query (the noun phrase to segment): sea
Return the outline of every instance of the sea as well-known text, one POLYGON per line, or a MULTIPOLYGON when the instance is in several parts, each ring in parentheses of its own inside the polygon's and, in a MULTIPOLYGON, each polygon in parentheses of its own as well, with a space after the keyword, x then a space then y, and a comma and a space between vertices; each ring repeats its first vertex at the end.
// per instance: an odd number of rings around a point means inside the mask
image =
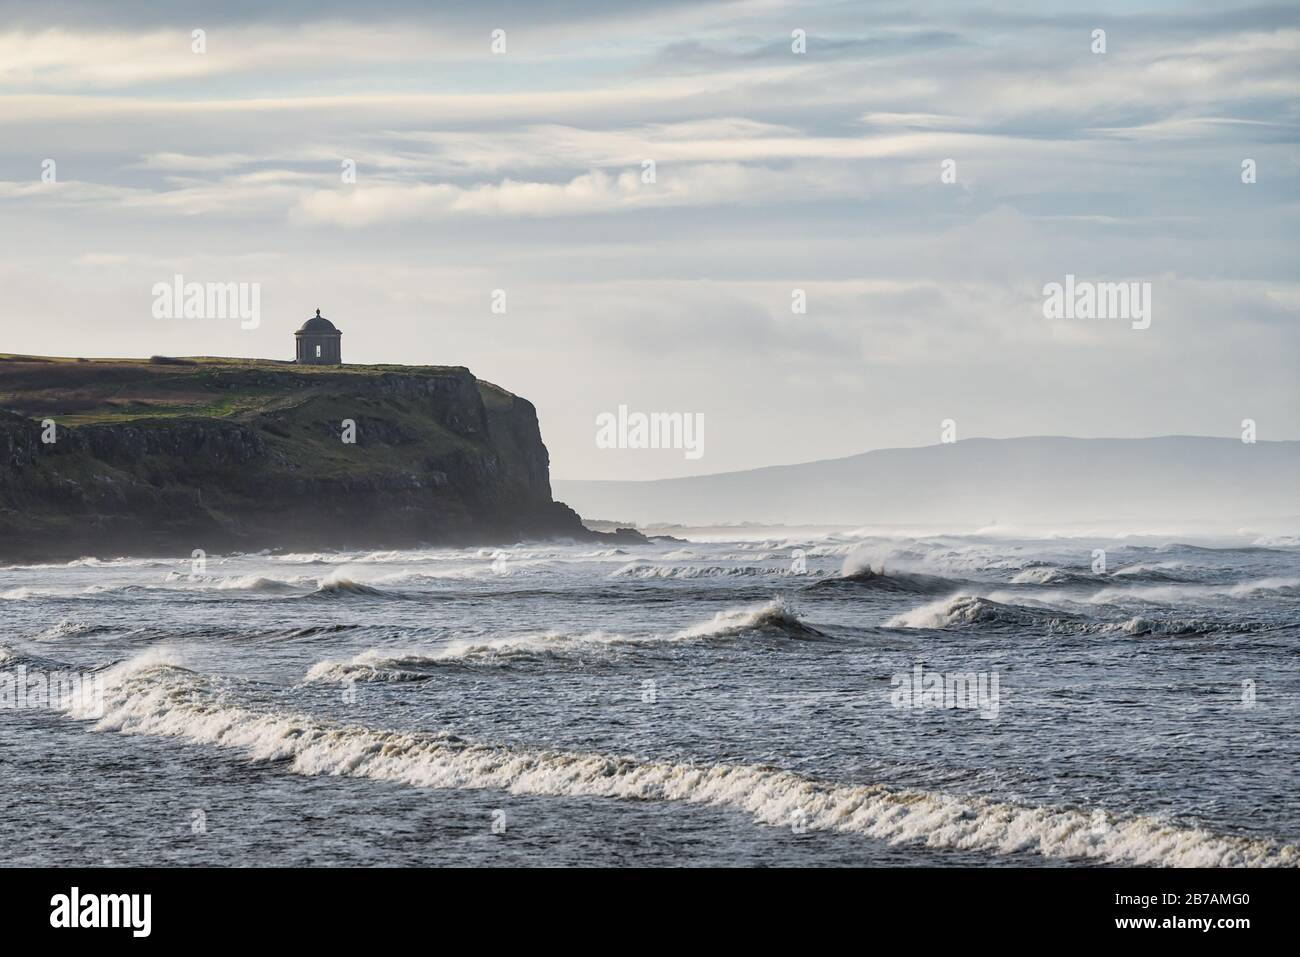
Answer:
POLYGON ((891 529, 675 529, 646 543, 526 542, 507 547, 103 558, 0 567, 0 823, 0 865, 327 866, 753 866, 1102 867, 1115 865, 1297 867, 1300 858, 1300 539, 1245 533, 1209 539, 1150 533, 1033 537, 995 529, 960 534, 891 529))

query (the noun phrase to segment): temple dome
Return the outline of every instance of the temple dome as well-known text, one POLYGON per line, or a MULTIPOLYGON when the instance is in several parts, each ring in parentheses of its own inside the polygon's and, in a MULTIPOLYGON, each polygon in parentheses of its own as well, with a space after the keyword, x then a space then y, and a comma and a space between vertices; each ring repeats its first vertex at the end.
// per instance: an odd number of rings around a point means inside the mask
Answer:
POLYGON ((322 316, 318 308, 315 316, 308 319, 295 334, 314 334, 318 335, 339 334, 339 330, 327 319, 322 316))

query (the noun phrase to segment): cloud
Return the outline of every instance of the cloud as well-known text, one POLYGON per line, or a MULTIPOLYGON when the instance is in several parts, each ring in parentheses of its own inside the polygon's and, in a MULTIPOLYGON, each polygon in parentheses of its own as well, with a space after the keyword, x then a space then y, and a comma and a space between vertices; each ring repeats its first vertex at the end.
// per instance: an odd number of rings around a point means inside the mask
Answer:
POLYGON ((1174 16, 1152 0, 1094 11, 1014 1, 1000 6, 809 3, 383 3, 0 3, 0 271, 7 349, 57 353, 71 337, 87 354, 218 353, 287 356, 290 332, 318 305, 341 319, 350 359, 463 364, 536 402, 556 469, 573 476, 618 472, 591 450, 591 412, 620 403, 707 412, 713 469, 770 463, 774 435, 787 461, 932 440, 938 419, 960 414, 965 434, 1216 432, 1225 418, 1268 420, 1270 437, 1297 437, 1297 272, 1300 9, 1196 4, 1174 16), (264 325, 256 334, 147 322, 150 284, 175 273, 263 283, 264 325), (1145 334, 1120 325, 1049 324, 1041 318, 1041 287, 1065 275, 1153 282, 1157 313, 1145 334), (494 27, 508 30, 510 53, 494 57, 486 41, 494 27), (508 316, 487 311, 494 288, 509 290, 508 316), (1091 29, 1107 28, 1109 53, 1089 52, 1091 29), (190 53, 192 28, 208 29, 208 54, 190 53), (788 50, 794 26, 808 30, 808 54, 788 50), (42 159, 57 159, 59 183, 40 182, 42 159), (807 291, 808 313, 790 313, 791 289, 807 291), (1257 161, 1258 182, 1240 181, 1244 157, 1257 161), (357 183, 341 182, 343 159, 356 161, 357 183), (955 162, 956 183, 940 182, 943 160, 955 162), (640 180, 645 159, 656 162, 656 183, 640 180))
MULTIPOLYGON (((464 46, 429 30, 371 26, 363 27, 325 23, 280 30, 256 25, 204 32, 204 50, 196 53, 191 28, 135 32, 70 30, 59 28, 0 32, 0 86, 28 91, 121 88, 188 81, 226 82, 240 74, 264 78, 315 70, 325 61, 334 67, 425 60, 435 55, 456 56, 464 53, 464 46)), ((195 30, 205 20, 190 21, 195 30)))
POLYGON ((403 184, 389 183, 316 191, 303 198, 293 212, 297 221, 364 227, 375 223, 461 216, 536 217, 605 214, 637 209, 682 206, 707 206, 768 200, 778 188, 788 197, 843 193, 852 188, 850 178, 833 172, 797 171, 793 174, 735 163, 693 164, 661 173, 654 184, 643 182, 641 170, 612 174, 598 169, 559 183, 504 180, 495 184, 480 184, 469 187, 423 183, 403 184))
MULTIPOLYGON (((208 0, 117 0, 109 5, 95 0, 50 0, 36 5, 24 0, 0 0, 0 21, 30 28, 50 25, 91 27, 102 30, 126 28, 137 29, 160 26, 277 24, 285 26, 320 21, 352 25, 379 22, 416 23, 429 20, 430 8, 425 0, 385 0, 360 5, 350 0, 280 0, 272 5, 255 0, 230 0, 216 5, 208 0)), ((480 0, 469 8, 450 4, 437 11, 439 21, 459 28, 493 22, 526 28, 590 24, 637 18, 662 19, 703 9, 715 10, 738 6, 734 3, 709 3, 704 0, 643 0, 632 7, 595 0, 568 0, 564 3, 538 3, 527 0, 480 0)))
POLYGON ((225 171, 256 162, 256 158, 245 154, 190 155, 174 152, 160 152, 145 155, 135 166, 142 169, 174 171, 191 171, 202 172, 225 171))

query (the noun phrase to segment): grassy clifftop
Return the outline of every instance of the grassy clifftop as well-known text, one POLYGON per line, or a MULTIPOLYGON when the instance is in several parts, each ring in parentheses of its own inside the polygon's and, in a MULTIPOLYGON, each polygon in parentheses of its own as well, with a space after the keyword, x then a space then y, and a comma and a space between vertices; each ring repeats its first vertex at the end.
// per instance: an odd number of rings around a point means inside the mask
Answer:
POLYGON ((548 461, 532 403, 476 378, 464 367, 304 366, 278 361, 211 358, 177 360, 73 359, 0 355, 0 556, 61 553, 91 554, 179 548, 398 546, 431 542, 488 541, 547 534, 586 534, 576 515, 551 500, 548 461), (54 420, 57 438, 52 444, 42 440, 41 420, 54 420), (344 440, 344 423, 355 429, 354 441, 344 440))
MULTIPOLYGON (((129 422, 134 420, 186 416, 213 418, 241 418, 282 410, 316 395, 326 394, 340 386, 356 386, 355 377, 470 375, 464 367, 377 365, 313 366, 273 360, 210 357, 147 359, 81 359, 0 354, 0 406, 33 418, 53 417, 67 426, 129 422)), ((510 394, 483 382, 484 391, 504 397, 510 394)))

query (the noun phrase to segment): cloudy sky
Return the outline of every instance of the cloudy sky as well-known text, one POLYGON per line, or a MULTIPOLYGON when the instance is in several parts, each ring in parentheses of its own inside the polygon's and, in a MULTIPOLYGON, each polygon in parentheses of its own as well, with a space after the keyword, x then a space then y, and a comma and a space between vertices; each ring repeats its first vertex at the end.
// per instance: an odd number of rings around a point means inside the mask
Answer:
POLYGON ((1189 0, 1103 3, 676 2, 260 3, 0 2, 0 352, 95 356, 226 355, 291 358, 293 330, 318 307, 342 328, 345 360, 463 365, 536 403, 557 478, 650 478, 786 463, 939 441, 941 420, 955 419, 958 436, 1238 434, 1243 417, 1256 420, 1260 439, 1300 439, 1300 292, 1296 237, 1300 214, 1300 8, 1189 0), (1152 326, 1136 331, 1127 320, 1045 320, 1042 287, 1071 273, 1081 280, 1151 282, 1152 326), (705 454, 597 449, 595 417, 622 404, 634 410, 702 413, 705 454), (232 319, 154 319, 152 286, 179 273, 189 281, 261 283, 261 326, 247 331, 232 319), (493 289, 506 290, 506 314, 490 311, 493 289), (1243 160, 1255 160, 1257 183, 1242 183, 1243 160), (806 314, 791 311, 794 289, 807 294, 806 314), (793 30, 806 33, 806 53, 792 52, 793 30), (54 159, 57 182, 42 182, 44 160, 54 159), (505 53, 492 52, 492 31, 505 31, 505 53), (940 181, 944 160, 953 160, 957 182, 940 181), (192 51, 194 29, 205 31, 206 53, 192 51), (643 161, 655 161, 655 183, 643 183, 643 161), (356 183, 343 182, 343 161, 355 162, 356 183))

